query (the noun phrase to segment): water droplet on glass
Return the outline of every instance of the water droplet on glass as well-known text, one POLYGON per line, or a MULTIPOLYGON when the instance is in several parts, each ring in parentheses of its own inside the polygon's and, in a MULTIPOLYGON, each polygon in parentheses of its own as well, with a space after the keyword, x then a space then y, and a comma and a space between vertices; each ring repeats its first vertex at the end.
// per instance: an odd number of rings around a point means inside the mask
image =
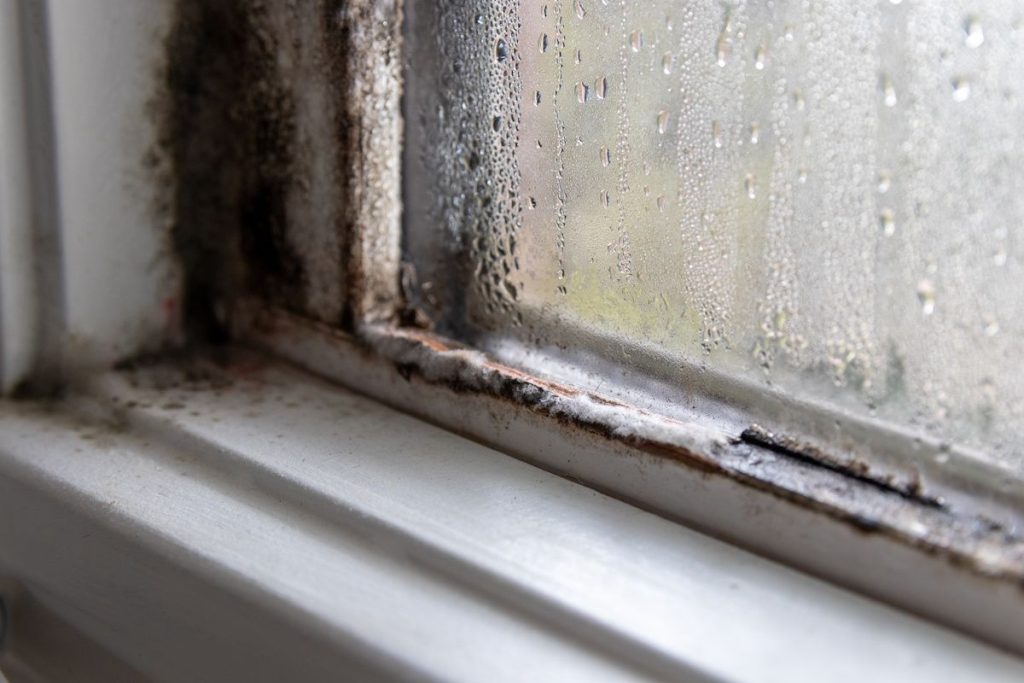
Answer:
POLYGON ((600 194, 600 199, 601 205, 605 208, 610 207, 610 196, 608 192, 603 189, 600 194))
POLYGON ((880 80, 880 84, 883 96, 884 104, 888 107, 894 107, 897 103, 897 97, 891 78, 887 75, 883 75, 880 80))
POLYGON ((749 138, 750 143, 756 145, 759 141, 759 134, 760 128, 758 123, 752 123, 750 127, 750 131, 749 138))
POLYGON ((605 99, 607 95, 607 88, 608 86, 606 78, 602 76, 598 78, 595 84, 595 93, 598 99, 605 99))
POLYGON ((970 81, 962 77, 958 77, 952 81, 953 91, 953 99, 958 102, 966 101, 970 97, 971 91, 970 81))
POLYGON ((581 0, 576 0, 575 5, 575 11, 576 15, 580 20, 586 17, 587 12, 581 0))
POLYGON ((732 47, 731 41, 724 34, 719 37, 716 43, 716 62, 720 67, 724 67, 731 55, 732 47))
POLYGON ((895 233, 895 227, 894 212, 889 208, 884 208, 880 211, 879 220, 880 228, 885 236, 890 237, 895 233))
POLYGON ((918 283, 916 293, 922 308, 922 312, 925 316, 929 316, 933 314, 935 310, 935 288, 932 282, 927 279, 923 279, 918 283))
POLYGON ((766 60, 766 50, 763 46, 759 46, 755 51, 754 56, 754 65, 755 69, 759 70, 763 70, 765 66, 766 60))
POLYGON ((806 104, 804 96, 800 90, 794 91, 792 96, 794 108, 798 111, 804 110, 806 104))
POLYGON ((667 75, 671 74, 674 66, 674 57, 671 52, 665 52, 662 59, 662 67, 663 73, 667 75))
POLYGON ((602 146, 599 151, 599 155, 601 163, 603 167, 608 167, 611 163, 611 150, 605 146, 602 146))
POLYGON ((644 46, 644 39, 642 31, 636 30, 630 33, 630 44, 633 51, 638 53, 644 46))
POLYGON ((984 377, 980 383, 981 388, 985 396, 985 399, 990 402, 995 400, 997 396, 997 388, 994 380, 990 377, 984 377))
POLYGON ((877 189, 880 194, 884 194, 888 192, 891 186, 891 177, 889 173, 885 171, 878 174, 877 189))
POLYGON ((499 38, 497 42, 495 47, 495 51, 496 57, 499 62, 504 62, 508 57, 508 48, 506 43, 504 39, 499 38))
POLYGON ((579 64, 581 63, 582 59, 582 54, 580 49, 577 49, 574 54, 574 63, 578 65, 579 64))
POLYGON ((657 125, 658 133, 663 135, 666 133, 669 122, 669 112, 662 110, 664 111, 659 112, 657 119, 657 125))
POLYGON ((576 91, 578 102, 582 104, 588 102, 590 95, 590 89, 588 85, 582 82, 576 84, 576 91))
POLYGON ((745 177, 745 187, 746 193, 749 199, 755 199, 757 195, 757 185, 755 175, 748 173, 745 177))
POLYGON ((712 121, 712 133, 714 146, 717 148, 721 148, 723 145, 722 129, 721 125, 719 121, 712 121))
POLYGON ((536 90, 534 102, 535 100, 535 105, 540 105, 542 101, 542 95, 541 91, 537 91, 536 90))
POLYGON ((494 116, 492 122, 492 126, 494 131, 500 131, 502 124, 502 116, 494 116))
POLYGON ((547 33, 542 33, 538 40, 538 48, 541 53, 546 53, 549 45, 549 39, 547 33))
POLYGON ((1005 265, 1007 261, 1007 253, 1005 249, 999 248, 993 256, 993 261, 995 265, 1000 267, 1005 265))
POLYGON ((800 168, 798 171, 798 182, 801 184, 805 184, 807 180, 808 176, 808 170, 805 168, 800 168))
POLYGON ((979 47, 983 44, 985 39, 983 30, 979 19, 975 16, 970 16, 964 21, 965 43, 966 46, 973 49, 979 47))
POLYGON ((982 318, 984 325, 983 329, 985 336, 992 337, 999 333, 1000 327, 998 322, 994 315, 990 314, 983 314, 982 318))
POLYGON ((665 208, 666 202, 664 195, 659 195, 656 200, 656 203, 659 210, 663 212, 665 208))

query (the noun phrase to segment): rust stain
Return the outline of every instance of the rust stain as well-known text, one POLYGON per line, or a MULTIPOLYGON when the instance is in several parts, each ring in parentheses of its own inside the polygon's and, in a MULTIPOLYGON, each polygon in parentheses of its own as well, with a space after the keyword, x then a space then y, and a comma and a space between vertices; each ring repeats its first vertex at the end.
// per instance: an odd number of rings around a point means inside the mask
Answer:
MULTIPOLYGON (((618 440, 651 454, 686 462, 696 468, 706 472, 724 471, 713 458, 675 444, 670 444, 637 435, 623 436, 605 422, 551 409, 553 398, 572 400, 584 397, 597 404, 660 422, 667 426, 685 430, 687 425, 678 421, 648 412, 594 393, 581 391, 572 386, 539 378, 484 356, 474 356, 480 372, 492 376, 487 383, 469 382, 457 377, 431 378, 432 383, 441 383, 456 392, 485 392, 515 404, 551 417, 565 425, 607 438, 618 440)), ((407 340, 433 353, 441 354, 469 350, 465 346, 435 334, 420 330, 393 329, 394 337, 407 340)), ((398 370, 407 380, 413 375, 423 377, 427 375, 416 362, 395 363, 398 370)))

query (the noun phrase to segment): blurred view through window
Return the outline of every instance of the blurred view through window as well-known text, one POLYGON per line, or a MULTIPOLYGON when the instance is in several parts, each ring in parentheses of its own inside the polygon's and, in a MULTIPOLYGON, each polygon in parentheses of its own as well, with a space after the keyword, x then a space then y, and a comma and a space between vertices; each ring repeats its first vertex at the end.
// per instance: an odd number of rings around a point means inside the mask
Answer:
MULTIPOLYGON (((761 387, 908 436, 927 435, 989 464, 1024 473, 1024 271, 1024 6, 1010 0, 939 2, 842 0, 702 3, 673 0, 521 2, 459 2, 411 4, 411 61, 418 76, 408 85, 407 259, 414 263, 421 301, 447 331, 527 362, 535 349, 552 349, 577 359, 573 373, 587 377, 588 363, 612 362, 621 373, 591 372, 594 383, 643 385, 643 375, 692 394, 694 371, 755 394, 761 387)), ((929 459, 950 458, 944 446, 929 459)))

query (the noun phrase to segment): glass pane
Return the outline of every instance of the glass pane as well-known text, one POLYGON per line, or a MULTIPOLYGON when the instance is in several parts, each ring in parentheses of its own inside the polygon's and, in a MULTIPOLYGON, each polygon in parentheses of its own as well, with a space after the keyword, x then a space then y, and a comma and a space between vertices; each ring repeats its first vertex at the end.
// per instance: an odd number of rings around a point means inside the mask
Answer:
POLYGON ((939 2, 837 0, 717 3, 585 0, 513 2, 412 3, 406 252, 416 267, 423 302, 446 330, 514 360, 682 412, 720 398, 723 426, 738 424, 750 414, 797 425, 790 408, 806 403, 818 418, 803 418, 807 434, 835 449, 856 450, 874 430, 898 460, 925 460, 941 469, 950 458, 1024 471, 1024 309, 1024 137, 1024 7, 1013 1, 939 2), (542 365, 552 354, 575 362, 542 365))

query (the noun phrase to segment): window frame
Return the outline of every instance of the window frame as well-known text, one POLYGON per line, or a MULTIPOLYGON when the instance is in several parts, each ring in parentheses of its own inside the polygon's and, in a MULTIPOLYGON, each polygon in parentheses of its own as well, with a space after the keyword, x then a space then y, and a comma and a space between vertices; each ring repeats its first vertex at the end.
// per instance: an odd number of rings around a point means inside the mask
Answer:
MULTIPOLYGON (((594 393, 546 381, 423 328, 400 288, 400 203, 402 143, 402 3, 392 0, 365 0, 351 4, 352 13, 339 20, 350 23, 352 90, 348 147, 357 199, 346 225, 355 246, 344 266, 353 304, 351 318, 331 325, 258 298, 230 292, 227 319, 235 343, 254 346, 426 420, 685 525, 992 642, 1017 653, 1024 652, 1024 547, 976 510, 942 511, 930 501, 819 461, 771 437, 714 439, 700 423, 682 423, 594 393), (386 188, 383 205, 372 191, 386 188)), ((105 330, 117 344, 79 365, 65 336, 58 350, 41 349, 39 360, 56 362, 68 378, 87 378, 116 359, 130 359, 155 348, 151 334, 125 342, 124 328, 105 330)), ((138 225, 111 220, 89 237, 105 262, 140 264, 140 252, 131 248, 138 225)), ((180 302, 183 282, 147 265, 118 273, 121 285, 140 292, 158 291, 180 302)), ((49 313, 46 319, 61 328, 79 312, 65 301, 53 316, 52 292, 35 291, 24 310, 49 313)), ((76 179, 64 178, 32 196, 38 210, 76 179)), ((120 305, 99 291, 88 292, 87 305, 111 313, 120 305)), ((164 344, 180 342, 182 318, 161 322, 164 344)), ((61 268, 49 255, 35 256, 35 268, 61 268)), ((13 339, 19 330, 4 324, 4 340, 13 339)), ((7 235, 25 227, 11 223, 0 226, 7 235)), ((174 267, 176 256, 169 252, 160 263, 174 267)), ((53 217, 36 230, 57 230, 53 217)), ((55 145, 53 130, 38 133, 55 145)), ((60 287, 71 288, 76 283, 64 277, 60 287)))

